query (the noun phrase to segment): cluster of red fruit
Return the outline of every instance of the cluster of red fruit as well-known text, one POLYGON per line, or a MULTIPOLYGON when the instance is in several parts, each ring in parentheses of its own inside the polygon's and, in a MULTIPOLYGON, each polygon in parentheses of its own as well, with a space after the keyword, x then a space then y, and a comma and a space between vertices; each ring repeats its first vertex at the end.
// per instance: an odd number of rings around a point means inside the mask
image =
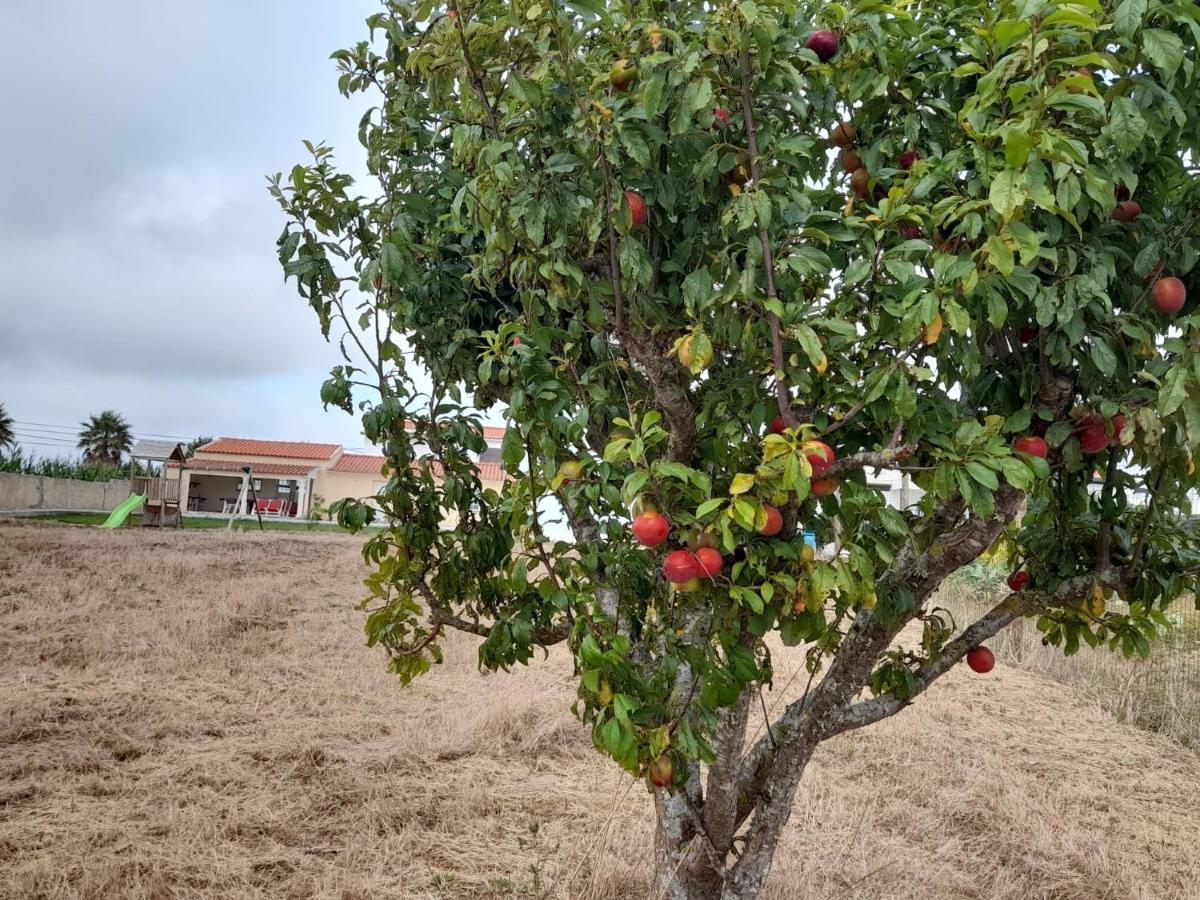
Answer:
MULTIPOLYGON (((840 483, 836 477, 822 478, 836 460, 836 455, 829 445, 819 440, 805 441, 802 446, 812 471, 812 479, 809 492, 816 497, 830 496, 837 491, 840 483)), ((783 434, 786 428, 786 424, 782 416, 775 416, 768 425, 768 434, 783 434)))
MULTIPOLYGON (((713 580, 721 573, 724 559, 715 546, 715 537, 710 534, 703 534, 693 540, 694 549, 680 548, 667 553, 662 565, 662 573, 666 579, 676 585, 678 590, 687 592, 699 589, 703 578, 713 580)), ((672 530, 671 522, 658 510, 646 509, 634 517, 630 530, 638 543, 647 548, 656 548, 666 542, 672 530)), ((837 478, 823 479, 815 478, 827 471, 836 460, 836 455, 829 445, 821 441, 806 441, 802 448, 813 472, 812 494, 823 497, 837 489, 837 478)), ((781 532, 783 525, 782 512, 775 506, 765 505, 765 521, 756 531, 763 537, 774 537, 781 532)), ((781 433, 784 429, 782 417, 777 417, 770 425, 770 433, 781 433)))
MULTIPOLYGON (((830 136, 833 143, 844 151, 841 158, 841 165, 844 171, 850 174, 851 187, 855 194, 864 198, 870 196, 877 201, 886 196, 886 191, 882 185, 876 185, 872 192, 871 185, 872 177, 858 153, 853 147, 857 134, 857 130, 853 122, 847 121, 836 125, 831 129, 830 136)), ((898 161, 899 168, 907 173, 920 158, 917 151, 910 149, 901 154, 898 161)), ((899 228, 907 240, 921 237, 923 233, 919 226, 911 223, 905 223, 899 228)))
MULTIPOLYGON (((1089 414, 1078 419, 1073 428, 1074 435, 1078 438, 1082 452, 1089 455, 1101 453, 1115 443, 1119 443, 1127 421, 1123 414, 1114 415, 1110 421, 1097 414, 1089 414)), ((1045 440, 1037 436, 1023 436, 1013 443, 1014 451, 1045 459, 1049 449, 1045 440)))

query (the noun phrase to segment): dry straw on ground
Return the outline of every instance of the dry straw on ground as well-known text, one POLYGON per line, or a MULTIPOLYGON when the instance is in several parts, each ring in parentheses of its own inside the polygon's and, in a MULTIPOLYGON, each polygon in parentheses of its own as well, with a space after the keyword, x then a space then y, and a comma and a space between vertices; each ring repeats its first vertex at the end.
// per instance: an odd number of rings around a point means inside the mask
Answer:
MULTIPOLYGON (((587 733, 567 713, 573 686, 565 653, 512 675, 479 675, 471 639, 451 638, 448 663, 405 691, 384 673, 382 656, 362 645, 361 614, 352 609, 363 569, 354 539, 329 535, 121 532, 0 523, 0 897, 326 897, 330 898, 645 897, 652 823, 648 795, 592 751, 587 733)), ((825 745, 811 771, 777 859, 769 890, 773 898, 1025 898, 1152 900, 1197 896, 1200 757, 1168 740, 1123 726, 1058 683, 1001 666, 987 678, 956 671, 899 718, 825 745)), ((800 659, 781 653, 779 690, 800 659)))

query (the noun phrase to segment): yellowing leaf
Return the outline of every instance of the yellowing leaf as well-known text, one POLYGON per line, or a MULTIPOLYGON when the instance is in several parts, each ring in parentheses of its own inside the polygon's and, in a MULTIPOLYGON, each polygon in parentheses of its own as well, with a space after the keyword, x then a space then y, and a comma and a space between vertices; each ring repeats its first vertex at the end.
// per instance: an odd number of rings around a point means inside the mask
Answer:
POLYGON ((738 473, 733 479, 730 488, 730 495, 737 495, 745 493, 751 489, 755 482, 755 475, 748 473, 738 473))
POLYGON ((828 369, 828 360, 824 353, 822 353, 820 359, 815 366, 815 368, 818 373, 823 375, 828 369))
POLYGON ((931 346, 937 343, 942 332, 944 324, 942 316, 938 312, 930 324, 926 326, 925 330, 924 339, 927 346, 931 346))

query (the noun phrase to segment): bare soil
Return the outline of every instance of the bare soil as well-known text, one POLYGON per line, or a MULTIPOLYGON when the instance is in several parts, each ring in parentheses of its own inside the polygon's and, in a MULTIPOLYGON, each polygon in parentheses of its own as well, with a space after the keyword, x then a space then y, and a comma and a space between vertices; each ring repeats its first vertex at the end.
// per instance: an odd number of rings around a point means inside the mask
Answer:
MULTIPOLYGON (((565 651, 513 675, 478 673, 473 638, 451 637, 447 662, 406 690, 384 671, 384 656, 363 646, 362 614, 354 609, 364 569, 355 539, 342 536, 122 530, 0 522, 0 898, 339 898, 646 897, 652 808, 646 790, 594 752, 588 734, 567 711, 575 688, 565 651)), ((986 678, 957 670, 896 719, 825 744, 802 789, 768 888, 772 898, 1150 900, 1199 897, 1200 756, 1168 740, 1122 725, 1057 681, 1000 666, 986 678)), ((800 656, 783 650, 769 707, 801 692, 800 656)))

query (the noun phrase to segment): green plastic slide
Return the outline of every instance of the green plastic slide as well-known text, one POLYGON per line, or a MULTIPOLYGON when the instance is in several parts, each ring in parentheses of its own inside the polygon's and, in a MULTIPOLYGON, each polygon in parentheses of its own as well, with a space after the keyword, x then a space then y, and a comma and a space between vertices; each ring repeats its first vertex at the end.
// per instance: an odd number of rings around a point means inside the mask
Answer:
POLYGON ((146 499, 145 495, 139 494, 131 494, 127 499, 114 509, 108 518, 100 527, 109 529, 121 526, 132 512, 143 505, 146 499))

